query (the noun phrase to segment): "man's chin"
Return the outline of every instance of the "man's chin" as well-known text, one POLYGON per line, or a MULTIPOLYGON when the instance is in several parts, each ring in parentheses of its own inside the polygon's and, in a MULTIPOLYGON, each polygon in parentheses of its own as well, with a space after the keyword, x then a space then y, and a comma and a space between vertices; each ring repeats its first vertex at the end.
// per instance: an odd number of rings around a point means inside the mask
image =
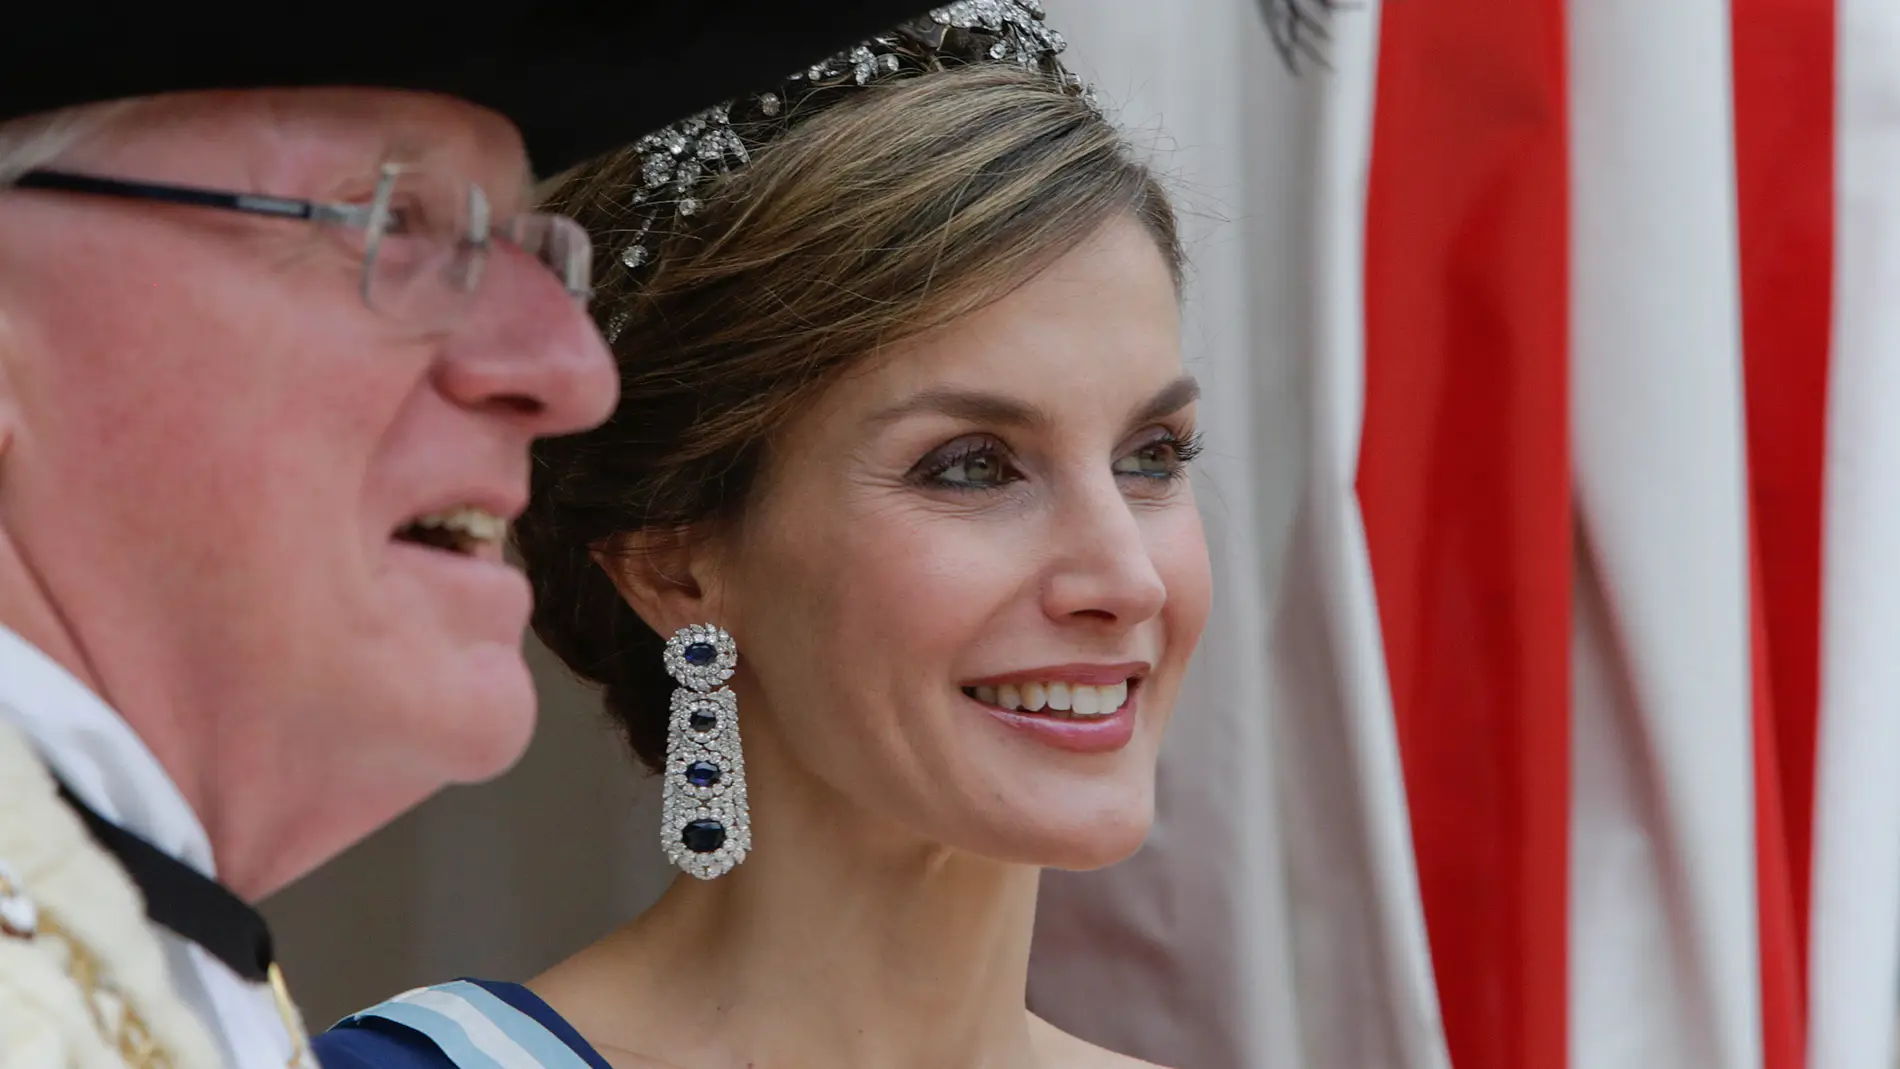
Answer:
POLYGON ((488 647, 456 659, 456 671, 442 675, 438 687, 410 690, 414 726, 407 741, 419 765, 434 765, 446 785, 484 782, 506 772, 523 756, 531 742, 536 723, 538 703, 534 681, 518 647, 488 647))

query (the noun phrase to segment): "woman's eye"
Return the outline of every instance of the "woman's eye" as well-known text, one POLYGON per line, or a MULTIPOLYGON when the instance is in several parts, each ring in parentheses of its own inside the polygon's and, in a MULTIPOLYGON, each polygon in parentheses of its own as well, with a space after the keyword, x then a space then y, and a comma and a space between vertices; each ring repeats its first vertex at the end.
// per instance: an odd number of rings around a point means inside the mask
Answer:
POLYGON ((953 461, 941 470, 936 477, 939 482, 952 485, 976 487, 988 487, 1000 485, 1007 480, 1007 472, 1001 458, 992 453, 979 453, 964 456, 953 461))
POLYGON ((1114 469, 1117 474, 1153 477, 1170 477, 1179 469, 1179 462, 1170 443, 1158 442, 1138 449, 1115 462, 1114 469))
POLYGON ((1008 462, 1002 451, 993 444, 981 443, 970 445, 954 446, 929 458, 921 465, 919 473, 927 484, 952 489, 992 489, 1000 487, 1020 477, 1008 462))
POLYGON ((1117 460, 1112 467, 1116 474, 1156 479, 1172 479, 1184 475, 1187 465, 1199 451, 1198 436, 1180 438, 1170 435, 1150 442, 1117 460))

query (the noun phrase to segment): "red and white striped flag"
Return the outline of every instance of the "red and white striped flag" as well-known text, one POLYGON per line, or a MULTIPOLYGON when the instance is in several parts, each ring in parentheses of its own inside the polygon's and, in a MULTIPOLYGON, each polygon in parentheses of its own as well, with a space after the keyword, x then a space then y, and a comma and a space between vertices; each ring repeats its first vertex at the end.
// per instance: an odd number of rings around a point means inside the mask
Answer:
POLYGON ((1313 460, 1274 648, 1302 1050, 1308 1069, 1887 1069, 1892 1066, 1900 957, 1900 3, 1884 0, 1389 0, 1335 18, 1322 161, 1313 460))

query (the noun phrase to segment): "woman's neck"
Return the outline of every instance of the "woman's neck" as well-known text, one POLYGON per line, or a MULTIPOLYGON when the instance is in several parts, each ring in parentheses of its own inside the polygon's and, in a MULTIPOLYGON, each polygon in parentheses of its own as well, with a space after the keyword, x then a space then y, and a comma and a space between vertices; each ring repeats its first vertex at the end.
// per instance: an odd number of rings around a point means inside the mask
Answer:
POLYGON ((829 804, 759 807, 754 851, 743 865, 713 882, 680 877, 651 911, 534 982, 533 987, 611 1059, 623 1052, 684 1069, 831 1067, 835 1069, 1019 1069, 1036 1065, 1024 1000, 1039 871, 906 841, 895 829, 853 812, 834 796, 829 804))

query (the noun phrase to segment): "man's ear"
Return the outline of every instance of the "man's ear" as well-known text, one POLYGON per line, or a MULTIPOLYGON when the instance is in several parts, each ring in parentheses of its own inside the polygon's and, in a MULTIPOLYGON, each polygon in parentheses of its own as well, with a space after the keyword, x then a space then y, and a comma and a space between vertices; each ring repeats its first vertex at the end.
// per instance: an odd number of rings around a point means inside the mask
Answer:
POLYGON ((718 622, 716 566, 708 545, 691 530, 641 531, 617 536, 593 547, 594 561, 605 570, 626 602, 662 639, 689 625, 718 622))

